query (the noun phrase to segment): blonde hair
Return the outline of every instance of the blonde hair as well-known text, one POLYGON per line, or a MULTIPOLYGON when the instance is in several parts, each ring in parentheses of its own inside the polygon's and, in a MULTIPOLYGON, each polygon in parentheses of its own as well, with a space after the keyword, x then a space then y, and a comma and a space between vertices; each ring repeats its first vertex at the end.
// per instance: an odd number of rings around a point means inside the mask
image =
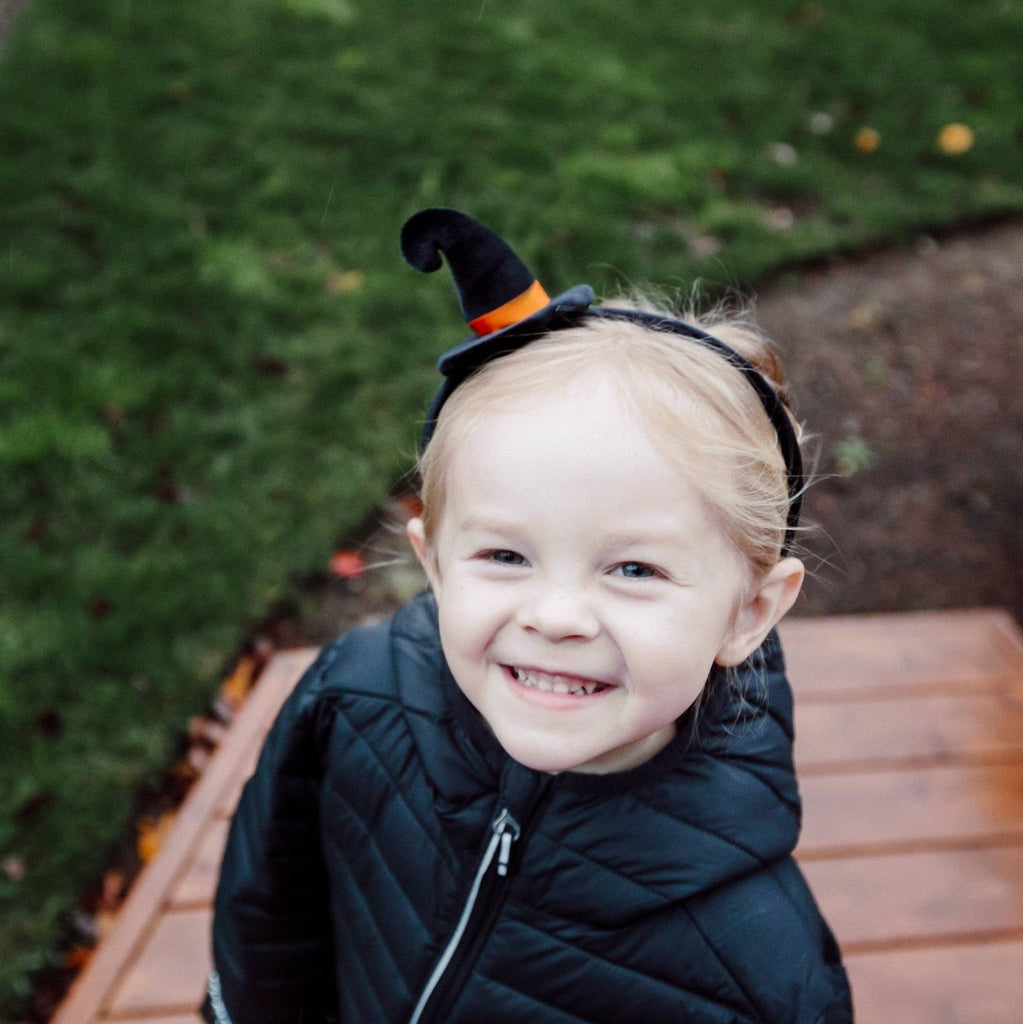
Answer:
MULTIPOLYGON (((627 320, 590 318, 573 327, 552 332, 486 364, 458 386, 443 407, 433 435, 419 462, 425 538, 432 541, 443 509, 448 452, 457 448, 478 417, 489 412, 601 368, 609 371, 662 453, 679 467, 703 497, 729 540, 748 565, 750 583, 757 581, 778 562, 785 536, 790 497, 786 469, 775 431, 757 395, 743 375, 720 354, 694 340, 627 320)), ((711 333, 751 361, 786 399, 781 364, 770 345, 748 317, 685 316, 686 321, 711 333)), ((629 302, 630 307, 673 315, 629 302)), ((616 309, 627 305, 616 300, 616 309)))

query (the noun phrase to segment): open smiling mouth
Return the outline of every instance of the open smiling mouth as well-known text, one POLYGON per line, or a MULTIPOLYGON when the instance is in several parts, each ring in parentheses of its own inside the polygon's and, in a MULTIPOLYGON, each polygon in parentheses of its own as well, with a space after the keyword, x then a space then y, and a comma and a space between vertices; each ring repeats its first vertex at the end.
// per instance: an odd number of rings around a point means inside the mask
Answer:
POLYGON ((589 696, 610 689, 609 685, 598 681, 544 672, 534 669, 519 668, 508 666, 508 670, 514 679, 522 685, 539 691, 576 696, 589 696))

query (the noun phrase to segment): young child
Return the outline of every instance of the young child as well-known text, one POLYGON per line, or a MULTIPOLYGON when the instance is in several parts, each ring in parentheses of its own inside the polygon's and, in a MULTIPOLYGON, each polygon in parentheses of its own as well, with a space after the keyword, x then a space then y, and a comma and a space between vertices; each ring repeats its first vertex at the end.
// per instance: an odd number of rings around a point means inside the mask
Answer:
POLYGON ((426 210, 405 224, 404 257, 420 271, 436 270, 446 257, 474 335, 440 359, 445 379, 429 413, 421 462, 423 512, 408 531, 431 588, 385 623, 349 633, 326 650, 286 702, 234 818, 216 902, 213 974, 207 1011, 219 1024, 427 1024, 688 1022, 694 1024, 847 1024, 853 1016, 836 945, 792 859, 801 814, 791 756, 792 708, 775 625, 797 598, 804 567, 791 553, 803 483, 797 431, 773 378, 777 366, 753 331, 720 325, 719 338, 653 310, 595 307, 587 285, 551 299, 506 245, 482 225, 452 210, 426 210))

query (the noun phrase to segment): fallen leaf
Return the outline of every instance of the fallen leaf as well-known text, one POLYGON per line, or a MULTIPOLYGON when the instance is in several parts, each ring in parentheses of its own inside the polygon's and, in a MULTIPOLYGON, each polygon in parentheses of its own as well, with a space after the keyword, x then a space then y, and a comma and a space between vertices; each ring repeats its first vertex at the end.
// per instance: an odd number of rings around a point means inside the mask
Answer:
POLYGON ((942 128, 937 138, 938 148, 947 155, 960 155, 970 150, 974 144, 974 133, 970 127, 962 123, 949 123, 942 128))
POLYGON ((86 946, 75 946, 68 950, 64 957, 64 963, 67 968, 78 971, 82 970, 89 962, 93 954, 93 948, 86 946))
POLYGON ((194 716, 189 720, 188 733, 189 741, 194 744, 200 744, 208 748, 217 747, 223 738, 225 730, 222 724, 204 716, 194 716))
POLYGON ((794 211, 787 207, 782 206, 773 209, 770 213, 769 218, 769 222, 774 229, 783 231, 791 229, 796 224, 796 217, 794 211))
POLYGON ((401 514, 406 520, 418 517, 422 515, 423 507, 422 501, 419 495, 415 494, 403 494, 397 500, 396 505, 401 514))
POLYGON ((354 549, 347 548, 336 551, 330 560, 330 569, 333 574, 343 579, 354 579, 362 576, 366 569, 364 560, 361 554, 354 549))
POLYGON ((876 152, 880 148, 881 142, 881 136, 880 132, 873 128, 868 126, 863 126, 857 133, 855 137, 854 144, 857 151, 864 155, 870 155, 876 152))
POLYGON ((818 136, 822 136, 831 132, 834 126, 834 119, 832 115, 825 111, 816 111, 809 116, 808 123, 808 127, 811 133, 818 136))
POLYGON ((240 657, 233 671, 223 682, 220 689, 219 699, 232 710, 236 710, 244 701, 250 690, 255 676, 258 663, 255 657, 247 654, 240 657))
POLYGON ((2 866, 3 873, 12 881, 20 881, 24 878, 26 871, 25 863, 21 858, 15 855, 11 855, 4 859, 2 866))
POLYGON ((780 166, 789 167, 794 166, 798 161, 798 151, 791 145, 784 142, 774 142, 768 148, 768 155, 771 160, 780 166))
POLYGON ((366 279, 365 273, 360 270, 350 270, 343 272, 333 272, 327 275, 325 282, 325 286, 328 291, 335 294, 346 294, 362 289, 366 279))
POLYGON ((162 814, 156 819, 145 819, 139 823, 137 833, 136 850, 143 863, 149 863, 157 854, 173 825, 176 815, 172 810, 162 814))
POLYGON ((717 237, 710 235, 701 235, 692 239, 689 244, 690 250, 695 257, 704 258, 712 256, 719 252, 723 247, 722 241, 717 237))
POLYGON ((169 774, 169 782, 174 788, 174 792, 186 793, 197 777, 197 773, 193 765, 186 759, 179 759, 172 767, 169 774))
POLYGON ((119 906, 124 897, 126 886, 126 879, 124 873, 118 870, 109 870, 104 874, 101 887, 100 906, 113 909, 119 906))

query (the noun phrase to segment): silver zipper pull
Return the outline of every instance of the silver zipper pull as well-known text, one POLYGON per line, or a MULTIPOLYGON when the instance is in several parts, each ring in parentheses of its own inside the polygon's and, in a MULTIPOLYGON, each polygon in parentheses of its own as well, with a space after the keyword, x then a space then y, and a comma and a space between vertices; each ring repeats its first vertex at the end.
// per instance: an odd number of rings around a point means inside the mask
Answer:
POLYGON ((500 842, 498 854, 497 871, 498 876, 503 877, 507 875, 513 841, 518 839, 521 831, 518 824, 508 810, 504 809, 493 823, 492 827, 493 831, 499 838, 500 842))

